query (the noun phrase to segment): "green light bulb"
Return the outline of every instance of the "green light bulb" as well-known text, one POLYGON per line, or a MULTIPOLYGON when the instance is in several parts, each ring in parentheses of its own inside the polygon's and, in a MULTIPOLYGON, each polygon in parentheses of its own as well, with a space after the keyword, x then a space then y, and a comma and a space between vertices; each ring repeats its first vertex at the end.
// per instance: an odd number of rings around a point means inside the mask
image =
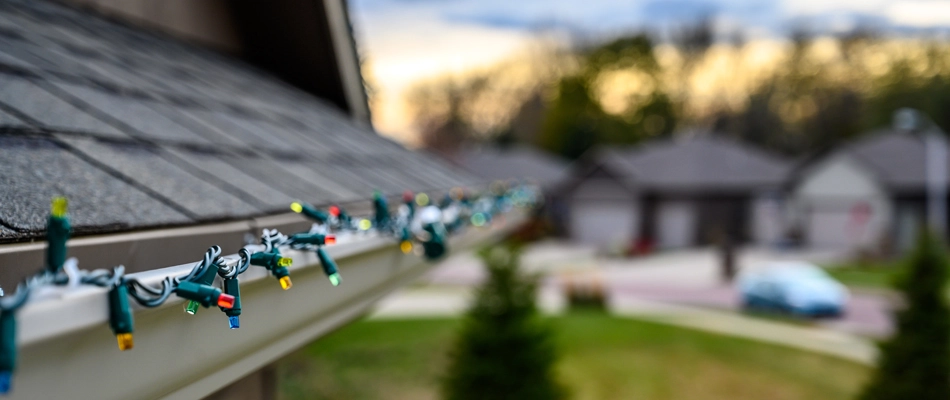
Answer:
POLYGON ((333 274, 328 276, 329 281, 330 281, 333 286, 338 286, 341 282, 341 277, 339 273, 335 273, 333 274))
POLYGON ((200 305, 198 302, 189 300, 185 307, 185 312, 192 315, 196 314, 200 305))

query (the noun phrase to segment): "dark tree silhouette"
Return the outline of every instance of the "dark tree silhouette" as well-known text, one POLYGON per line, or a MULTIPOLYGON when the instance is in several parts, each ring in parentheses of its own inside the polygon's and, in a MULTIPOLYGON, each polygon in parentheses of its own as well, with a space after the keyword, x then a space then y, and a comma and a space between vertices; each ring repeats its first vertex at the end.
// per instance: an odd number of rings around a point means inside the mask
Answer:
POLYGON ((878 369, 860 397, 861 400, 944 400, 950 398, 950 314, 945 297, 948 261, 942 243, 924 231, 918 239, 915 251, 907 262, 905 275, 895 284, 906 300, 906 307, 897 314, 897 332, 893 337, 881 345, 881 354, 878 369))

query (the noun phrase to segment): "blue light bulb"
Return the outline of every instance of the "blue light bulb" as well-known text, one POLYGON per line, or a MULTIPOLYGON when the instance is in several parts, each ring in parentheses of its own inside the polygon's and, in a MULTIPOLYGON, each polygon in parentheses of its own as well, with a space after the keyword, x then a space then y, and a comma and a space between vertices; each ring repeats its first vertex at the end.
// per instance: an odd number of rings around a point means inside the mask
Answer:
POLYGON ((5 394, 9 393, 11 388, 12 382, 12 371, 0 371, 0 394, 5 394))

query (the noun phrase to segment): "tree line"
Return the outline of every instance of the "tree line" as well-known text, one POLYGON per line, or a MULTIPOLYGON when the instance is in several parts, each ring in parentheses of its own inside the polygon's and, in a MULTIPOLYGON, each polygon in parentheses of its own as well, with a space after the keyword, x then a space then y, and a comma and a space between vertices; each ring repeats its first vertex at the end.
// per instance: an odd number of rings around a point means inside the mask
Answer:
POLYGON ((536 146, 569 159, 576 158, 595 145, 626 146, 693 128, 730 136, 788 155, 800 155, 832 146, 880 128, 888 128, 894 111, 907 106, 921 110, 945 130, 950 127, 950 113, 940 112, 950 107, 950 44, 923 37, 888 37, 865 29, 835 36, 815 36, 799 31, 784 40, 716 41, 707 22, 683 29, 664 40, 643 32, 608 41, 563 47, 550 46, 526 52, 505 63, 461 76, 443 77, 416 85, 407 99, 424 146, 449 155, 472 143, 521 144, 536 146))

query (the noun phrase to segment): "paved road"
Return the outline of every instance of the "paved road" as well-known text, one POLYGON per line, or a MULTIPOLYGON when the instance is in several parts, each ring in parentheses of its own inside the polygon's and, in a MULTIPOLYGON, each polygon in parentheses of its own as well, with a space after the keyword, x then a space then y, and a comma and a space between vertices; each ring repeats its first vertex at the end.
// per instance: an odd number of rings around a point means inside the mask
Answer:
MULTIPOLYGON (((697 288, 665 287, 632 283, 608 283, 610 296, 624 299, 637 299, 649 301, 695 306, 712 309, 739 311, 741 307, 740 296, 734 287, 726 286, 704 287, 697 288)), ((849 302, 846 314, 839 318, 811 320, 801 320, 802 324, 820 326, 840 331, 872 337, 886 337, 893 331, 889 310, 892 304, 886 297, 876 294, 854 293, 849 302)))

